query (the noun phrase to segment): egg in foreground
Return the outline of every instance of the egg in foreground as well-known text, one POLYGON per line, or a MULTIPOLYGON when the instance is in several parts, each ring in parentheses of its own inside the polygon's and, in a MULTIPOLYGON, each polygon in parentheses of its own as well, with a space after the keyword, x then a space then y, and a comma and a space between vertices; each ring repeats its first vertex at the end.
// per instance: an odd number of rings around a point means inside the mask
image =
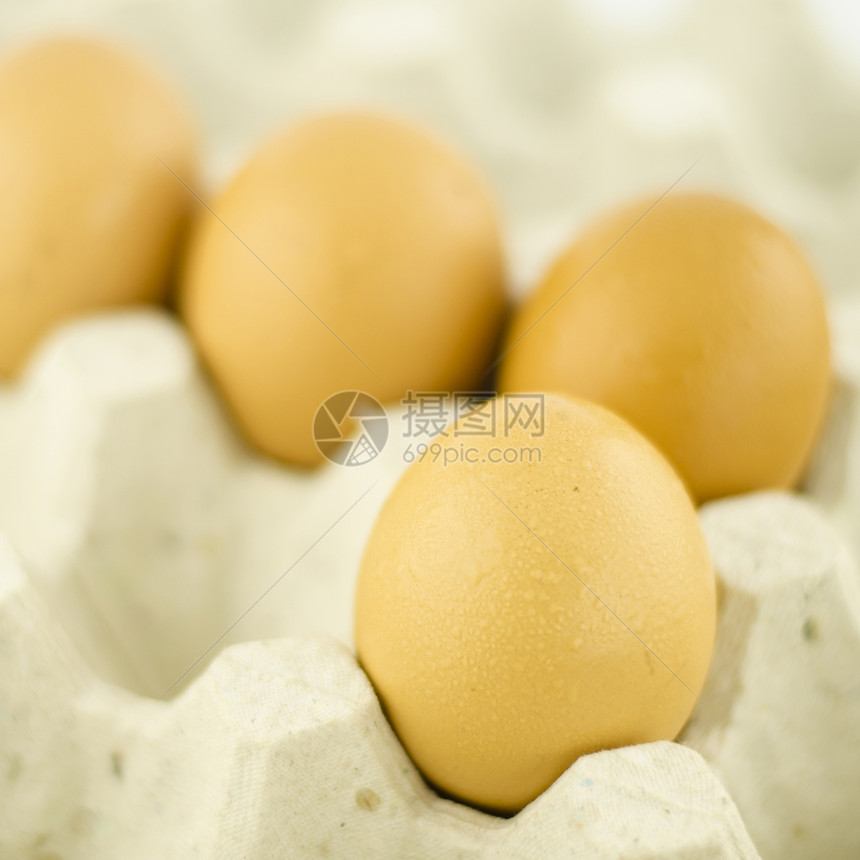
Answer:
POLYGON ((515 315, 507 336, 500 371, 501 390, 557 390, 601 403, 629 420, 671 459, 698 501, 766 488, 786 488, 797 484, 824 417, 831 380, 830 349, 824 299, 814 273, 795 242, 777 227, 744 205, 707 194, 670 194, 648 209, 653 200, 631 203, 596 222, 563 253, 515 315))
POLYGON ((246 437, 265 453, 294 464, 315 465, 323 459, 312 438, 313 415, 328 397, 342 391, 363 391, 382 402, 397 400, 410 390, 443 391, 475 387, 490 362, 506 303, 499 222, 494 203, 481 177, 455 152, 418 127, 387 117, 351 113, 317 116, 279 134, 255 155, 212 206, 218 217, 205 212, 195 230, 182 283, 180 306, 191 335, 246 437))
POLYGON ((95 40, 67 37, 41 41, 8 56, 0 67, 0 377, 14 374, 46 331, 76 313, 162 298, 192 198, 171 170, 192 183, 196 156, 195 134, 186 109, 166 82, 143 62, 119 48, 95 40))
MULTIPOLYGON (((676 737, 690 714, 707 673, 715 631, 715 583, 705 543, 691 499, 666 459, 626 422, 597 405, 545 395, 543 436, 521 426, 506 433, 500 417, 493 435, 457 438, 457 424, 440 443, 439 455, 416 461, 404 474, 383 507, 366 548, 357 583, 355 625, 356 651, 401 742, 427 780, 445 793, 473 805, 504 813, 516 812, 543 791, 579 756, 603 749, 676 737), (473 452, 465 458, 458 455, 463 443, 473 452)), ((496 399, 497 418, 515 399, 496 399)))

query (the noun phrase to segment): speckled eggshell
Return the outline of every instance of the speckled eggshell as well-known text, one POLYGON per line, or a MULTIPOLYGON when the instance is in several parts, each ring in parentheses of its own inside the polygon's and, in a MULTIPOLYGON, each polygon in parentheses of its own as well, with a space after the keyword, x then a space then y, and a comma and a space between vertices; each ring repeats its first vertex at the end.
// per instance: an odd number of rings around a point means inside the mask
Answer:
POLYGON ((790 487, 798 481, 824 416, 831 378, 830 350, 824 300, 818 282, 799 248, 784 232, 744 205, 707 194, 670 194, 648 210, 654 199, 638 201, 598 221, 564 252, 515 315, 507 337, 499 387, 506 391, 558 390, 599 402, 631 421, 669 456, 699 501, 769 487, 790 487))
POLYGON ((708 670, 715 630, 715 581, 691 498, 665 458, 626 422, 597 405, 546 395, 544 436, 534 439, 526 429, 458 439, 450 429, 436 456, 417 461, 408 469, 384 505, 366 548, 356 588, 356 650, 402 743, 426 778, 440 790, 468 803, 503 813, 514 813, 542 792, 579 756, 603 749, 675 737, 689 716, 708 670), (532 454, 515 463, 489 463, 492 450, 539 448, 540 462, 532 454), (472 462, 443 462, 464 442, 473 451, 472 462))
POLYGON ((477 386, 490 361, 505 307, 500 229, 495 206, 483 181, 461 157, 421 129, 392 118, 356 113, 317 116, 279 134, 255 155, 212 206, 218 217, 205 213, 197 225, 182 284, 181 309, 198 348, 245 435, 265 453, 292 463, 312 465, 322 460, 311 433, 314 414, 325 399, 342 390, 363 390, 383 402, 398 400, 409 390, 454 390, 477 386))
POLYGON ((0 378, 15 373, 40 338, 51 328, 74 313, 162 298, 192 197, 167 167, 193 185, 196 142, 189 115, 164 80, 141 61, 116 47, 89 39, 66 37, 39 42, 10 55, 0 65, 0 332, 0 378))

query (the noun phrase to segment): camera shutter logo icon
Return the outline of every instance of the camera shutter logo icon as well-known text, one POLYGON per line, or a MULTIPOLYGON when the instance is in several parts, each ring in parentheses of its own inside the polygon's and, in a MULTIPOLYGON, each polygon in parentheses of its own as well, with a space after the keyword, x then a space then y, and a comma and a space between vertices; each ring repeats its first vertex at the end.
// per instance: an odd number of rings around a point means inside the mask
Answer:
POLYGON ((326 459, 339 465, 352 466, 362 465, 375 459, 383 449, 388 439, 389 431, 388 417, 382 405, 371 395, 360 391, 342 391, 331 396, 322 403, 316 413, 313 424, 313 435, 317 448, 326 459))

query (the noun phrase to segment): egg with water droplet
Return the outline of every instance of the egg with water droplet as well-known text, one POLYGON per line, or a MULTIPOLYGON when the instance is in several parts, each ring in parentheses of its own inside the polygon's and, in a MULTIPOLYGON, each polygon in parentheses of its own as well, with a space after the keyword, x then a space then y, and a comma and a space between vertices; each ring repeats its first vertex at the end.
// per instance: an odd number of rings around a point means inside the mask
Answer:
MULTIPOLYGON (((544 434, 535 438, 524 428, 471 439, 477 462, 419 460, 408 469, 384 505, 365 550, 357 585, 355 625, 356 650, 402 743, 426 778, 444 793, 489 810, 514 813, 544 790, 580 755, 607 748, 675 737, 689 716, 708 670, 715 628, 715 584, 706 546, 690 496, 665 458, 626 422, 597 405, 546 395, 544 434), (486 454, 501 447, 538 450, 540 456, 493 464, 486 454), (471 572, 479 567, 486 572, 477 585, 471 572), (489 532, 494 540, 476 540, 489 532)), ((457 449, 455 426, 440 445, 457 449)))

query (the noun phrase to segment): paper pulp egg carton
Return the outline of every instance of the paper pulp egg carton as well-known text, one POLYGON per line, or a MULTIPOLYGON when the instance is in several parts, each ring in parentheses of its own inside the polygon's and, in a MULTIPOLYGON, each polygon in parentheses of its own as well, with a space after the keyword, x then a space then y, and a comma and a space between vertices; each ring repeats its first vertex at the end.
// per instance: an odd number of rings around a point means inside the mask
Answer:
POLYGON ((860 338, 849 309, 842 314, 838 396, 808 483, 821 502, 785 493, 756 494, 706 505, 701 516, 720 582, 720 622, 710 678, 681 741, 647 744, 584 756, 518 816, 502 820, 439 797, 425 785, 385 720, 371 686, 350 652, 352 591, 362 546, 384 497, 404 467, 401 435, 394 426, 384 452, 369 465, 298 472, 255 455, 241 442, 219 404, 180 325, 164 311, 138 310, 81 318, 50 335, 19 382, 0 391, 0 858, 357 858, 506 857, 767 858, 851 857, 860 855, 860 576, 845 542, 828 519, 847 527, 860 510, 860 362, 850 349, 860 338))

